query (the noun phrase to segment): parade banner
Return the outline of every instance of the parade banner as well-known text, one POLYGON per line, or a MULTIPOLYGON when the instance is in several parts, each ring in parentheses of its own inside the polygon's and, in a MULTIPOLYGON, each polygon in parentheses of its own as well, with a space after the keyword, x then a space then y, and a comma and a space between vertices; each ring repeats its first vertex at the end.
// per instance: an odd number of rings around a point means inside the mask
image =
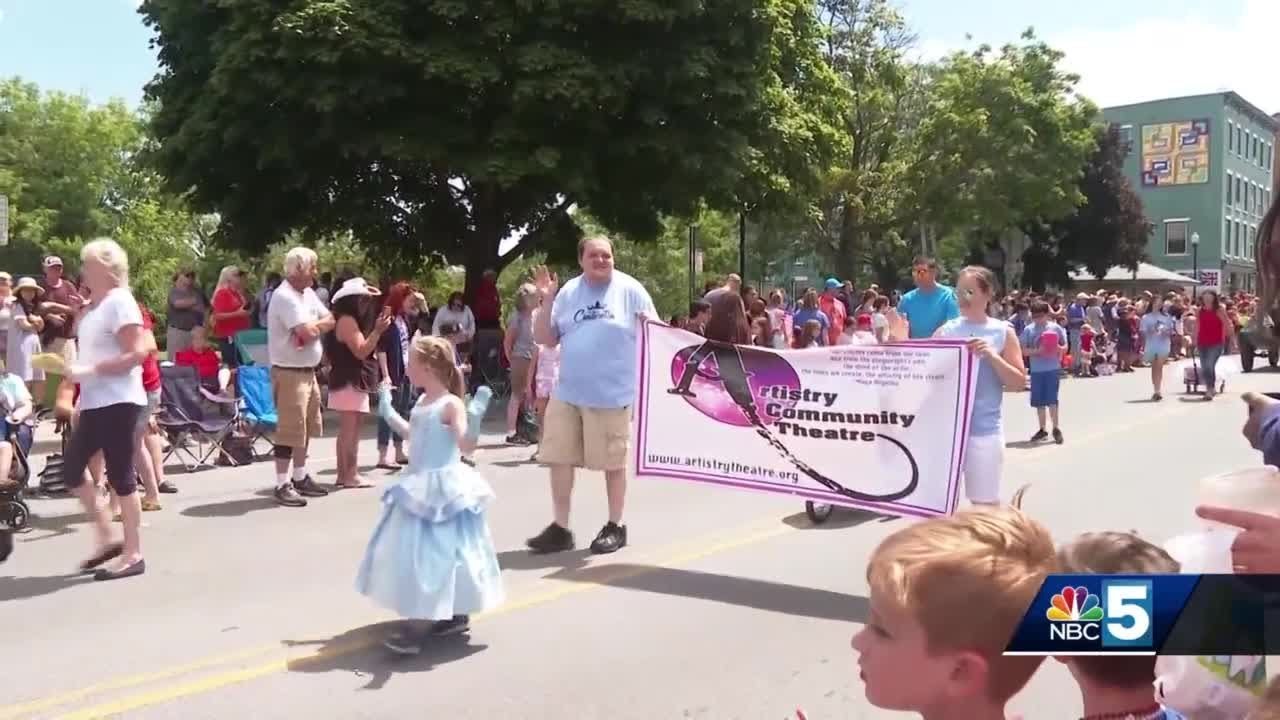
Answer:
POLYGON ((955 512, 978 366, 963 340, 840 346, 785 351, 715 342, 685 331, 650 321, 643 323, 637 365, 639 377, 633 439, 637 475, 687 480, 795 496, 821 503, 858 507, 887 514, 929 517, 955 512))

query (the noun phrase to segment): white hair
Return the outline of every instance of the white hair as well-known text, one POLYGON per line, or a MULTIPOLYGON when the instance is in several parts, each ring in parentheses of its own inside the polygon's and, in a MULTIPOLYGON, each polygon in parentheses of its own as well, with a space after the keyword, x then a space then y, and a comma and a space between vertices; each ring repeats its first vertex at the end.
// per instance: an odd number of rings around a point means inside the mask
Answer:
POLYGON ((129 264, 127 252, 116 242, 109 238, 100 238, 89 242, 83 248, 80 255, 82 263, 95 262, 103 266, 120 287, 129 287, 129 264))
POLYGON ((295 275, 307 268, 315 266, 318 262, 318 255, 312 250, 305 247, 295 247, 288 252, 284 261, 284 275, 287 277, 295 275))

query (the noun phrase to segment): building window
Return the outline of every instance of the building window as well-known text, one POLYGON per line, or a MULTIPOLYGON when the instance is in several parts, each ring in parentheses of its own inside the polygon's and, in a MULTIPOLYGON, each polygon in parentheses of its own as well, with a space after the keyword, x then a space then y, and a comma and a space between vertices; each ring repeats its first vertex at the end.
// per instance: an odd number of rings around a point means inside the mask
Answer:
POLYGON ((1179 220, 1177 221, 1166 221, 1164 225, 1166 238, 1166 255, 1187 255, 1188 236, 1187 232, 1188 224, 1187 220, 1179 220))
POLYGON ((1241 243, 1242 225, 1239 221, 1233 223, 1233 237, 1230 252, 1229 254, 1234 257, 1239 255, 1239 248, 1241 243))
POLYGON ((1257 226, 1251 226, 1248 233, 1245 251, 1245 258, 1252 258, 1254 255, 1257 231, 1257 226))
POLYGON ((1235 177, 1235 206, 1239 207, 1243 204, 1242 191, 1243 190, 1242 183, 1242 179, 1239 177, 1235 177))
POLYGON ((1229 218, 1224 218, 1224 231, 1220 245, 1224 250, 1225 253, 1229 247, 1232 229, 1232 220, 1229 218))
POLYGON ((1225 204, 1229 207, 1232 202, 1233 174, 1229 170, 1226 175, 1225 204))
POLYGON ((1132 151, 1134 142, 1133 135, 1133 126, 1128 124, 1118 126, 1117 130, 1120 144, 1123 152, 1127 157, 1132 151))
POLYGON ((1228 131, 1227 135, 1228 139, 1228 151, 1235 151, 1235 124, 1228 120, 1228 131))

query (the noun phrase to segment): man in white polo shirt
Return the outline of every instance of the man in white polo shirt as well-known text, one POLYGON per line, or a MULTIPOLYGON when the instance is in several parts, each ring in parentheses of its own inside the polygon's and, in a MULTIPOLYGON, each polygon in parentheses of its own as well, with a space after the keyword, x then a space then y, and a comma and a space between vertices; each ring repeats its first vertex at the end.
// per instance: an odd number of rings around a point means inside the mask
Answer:
POLYGON ((315 372, 323 357, 321 338, 335 327, 335 320, 312 289, 318 263, 316 253, 308 248, 297 247, 288 252, 284 264, 285 279, 272 295, 268 311, 268 346, 271 365, 271 378, 278 419, 275 441, 276 488, 274 494, 276 502, 286 507, 302 507, 308 503, 303 496, 317 497, 329 494, 307 473, 306 464, 309 441, 322 433, 321 395, 315 372))

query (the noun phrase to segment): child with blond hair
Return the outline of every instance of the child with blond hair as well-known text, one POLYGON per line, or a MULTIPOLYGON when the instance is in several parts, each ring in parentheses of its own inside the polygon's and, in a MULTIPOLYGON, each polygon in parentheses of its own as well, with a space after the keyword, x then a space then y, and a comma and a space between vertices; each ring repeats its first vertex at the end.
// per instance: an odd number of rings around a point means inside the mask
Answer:
MULTIPOLYGON (((1155 699, 1156 655, 1144 656, 1077 656, 1056 658, 1068 667, 1081 692, 1085 718, 1133 718, 1137 720, 1183 720, 1184 716, 1162 705, 1155 699)), ((1165 550, 1130 533, 1116 532, 1096 532, 1083 534, 1060 549, 1058 555, 1060 572, 1075 574, 1177 574, 1180 565, 1165 550)))
POLYGON ((989 508, 921 521, 888 536, 873 553, 867 570, 870 593, 869 619, 852 641, 868 701, 877 707, 918 713, 927 720, 1005 720, 1005 703, 1024 687, 1044 658, 1003 655, 1006 645, 1047 575, 1057 570, 1057 559, 1052 538, 1042 525, 1015 508, 989 508))

